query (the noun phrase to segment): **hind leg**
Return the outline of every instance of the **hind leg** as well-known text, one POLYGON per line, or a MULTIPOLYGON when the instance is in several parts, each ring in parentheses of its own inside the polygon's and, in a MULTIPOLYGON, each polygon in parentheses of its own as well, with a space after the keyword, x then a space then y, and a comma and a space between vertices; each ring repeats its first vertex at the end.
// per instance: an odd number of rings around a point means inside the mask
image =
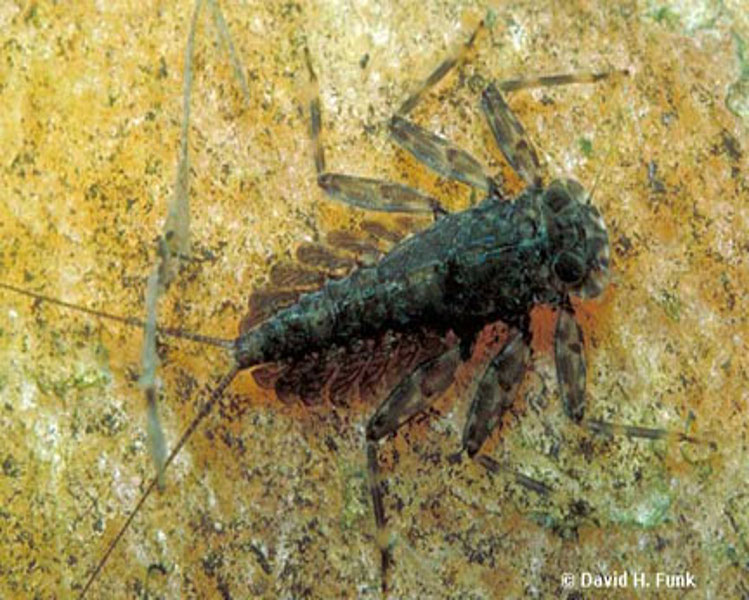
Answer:
POLYGON ((381 566, 382 585, 383 591, 387 589, 387 577, 392 558, 387 538, 385 513, 379 475, 378 442, 388 435, 396 431, 411 418, 427 409, 452 384, 454 374, 460 362, 459 347, 454 347, 443 354, 420 365, 396 386, 385 401, 381 404, 368 423, 366 431, 367 439, 367 458, 371 492, 373 504, 381 566))
POLYGON ((327 172, 323 143, 321 139, 322 129, 322 121, 318 82, 316 74, 312 66, 309 50, 305 47, 305 57, 311 86, 309 103, 310 119, 310 135, 312 140, 314 161, 319 185, 327 195, 334 199, 362 209, 384 212, 421 213, 433 213, 436 217, 446 212, 437 200, 422 192, 409 186, 384 180, 327 172))
MULTIPOLYGON (((456 346, 443 354, 420 365, 396 387, 380 406, 367 425, 367 457, 381 563, 383 590, 387 585, 387 573, 393 562, 385 528, 386 520, 379 477, 378 442, 389 434, 393 433, 414 416, 428 408, 451 384, 456 370, 461 361, 460 346, 456 346)), ((513 403, 527 367, 530 356, 529 336, 526 326, 521 330, 516 330, 482 373, 478 373, 479 381, 469 412, 463 435, 462 448, 479 464, 492 474, 508 470, 519 484, 539 494, 546 495, 551 491, 546 485, 496 461, 487 455, 478 455, 479 450, 485 441, 501 422, 502 416, 513 403)))
MULTIPOLYGON (((418 103, 422 96, 435 86, 458 64, 462 61, 473 43, 483 24, 457 54, 444 60, 398 110, 389 123, 390 132, 396 142, 428 167, 440 175, 466 183, 483 192, 488 192, 496 188, 493 180, 475 158, 449 141, 428 131, 406 119, 406 115, 418 103)), ((305 54, 311 86, 311 97, 309 104, 314 161, 320 187, 330 196, 338 200, 363 209, 390 212, 431 212, 437 217, 446 212, 437 200, 411 187, 383 180, 327 172, 323 145, 321 140, 322 122, 317 77, 312 66, 309 52, 305 48, 305 54)))

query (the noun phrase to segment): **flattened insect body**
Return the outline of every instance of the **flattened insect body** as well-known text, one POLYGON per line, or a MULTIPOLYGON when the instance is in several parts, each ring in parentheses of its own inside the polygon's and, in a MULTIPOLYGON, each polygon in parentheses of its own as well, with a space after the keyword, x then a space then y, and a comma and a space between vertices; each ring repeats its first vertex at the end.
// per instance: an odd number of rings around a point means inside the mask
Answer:
POLYGON ((236 361, 242 368, 292 358, 317 350, 346 344, 351 340, 381 335, 389 330, 404 333, 427 330, 443 334, 450 330, 474 333, 498 319, 514 326, 525 322, 532 307, 539 302, 562 306, 570 292, 590 297, 600 294, 607 269, 608 238, 597 213, 566 190, 580 187, 574 182, 555 182, 549 189, 529 188, 511 203, 491 195, 476 207, 438 219, 431 227, 396 246, 374 266, 360 268, 344 279, 328 281, 321 290, 303 295, 298 302, 280 311, 236 340, 236 361))
MULTIPOLYGON (((386 393, 365 429, 370 486, 379 541, 383 589, 393 557, 384 535, 385 511, 378 462, 378 443, 418 414, 427 410, 452 383, 458 366, 471 357, 475 339, 484 328, 500 320, 509 327, 509 336, 475 378, 477 382, 465 425, 461 450, 494 473, 498 464, 479 450, 501 423, 503 415, 513 403, 531 359, 530 311, 540 303, 560 309, 555 346, 557 370, 566 415, 581 423, 585 407, 585 364, 582 332, 575 320, 569 296, 594 297, 604 289, 608 270, 608 238, 603 221, 579 182, 558 179, 545 188, 536 152, 495 84, 488 84, 480 103, 499 149, 528 187, 511 200, 477 160, 453 143, 422 128, 407 117, 420 98, 452 70, 466 53, 461 54, 442 63, 391 119, 389 130, 394 141, 432 171, 473 187, 485 199, 463 212, 449 213, 434 198, 403 184, 327 171, 322 141, 322 112, 317 93, 310 102, 313 154, 320 189, 332 199, 368 211, 432 214, 434 222, 424 230, 396 243, 382 255, 379 243, 398 239, 377 227, 369 228, 370 238, 333 233, 327 239, 342 255, 317 244, 302 244, 296 255, 305 268, 275 267, 270 282, 283 289, 257 293, 249 303, 256 311, 244 319, 242 332, 234 343, 235 369, 256 369, 259 384, 274 388, 284 402, 297 398, 308 406, 326 399, 344 407, 350 394, 386 393), (317 279, 312 269, 320 268, 329 278, 318 290, 309 290, 317 279)), ((546 490, 544 485, 516 474, 517 481, 536 490, 546 490)), ((589 82, 590 74, 564 77, 564 82, 589 82)), ((315 91, 318 83, 307 52, 307 67, 315 91)))
MULTIPOLYGON (((67 491, 46 494, 48 511, 65 517, 37 529, 63 540, 27 579, 64 567, 61 596, 79 591, 91 574, 91 595, 376 597, 381 574, 397 596, 516 595, 534 585, 542 596, 557 588, 552 566, 526 578, 526 554, 512 549, 546 546, 539 557, 551 566, 555 557, 590 566, 591 538, 610 539, 621 531, 609 501, 633 475, 620 509, 652 514, 648 488, 633 481, 663 482, 662 441, 637 450, 659 450, 646 471, 621 451, 613 462, 602 454, 632 447, 627 441, 592 441, 583 428, 608 436, 616 429, 591 414, 617 414, 634 423, 646 406, 662 406, 655 385, 639 387, 625 370, 653 357, 650 345, 632 343, 627 307, 641 300, 625 282, 598 307, 576 301, 603 293, 609 268, 608 239, 603 221, 581 185, 563 178, 550 183, 525 132, 554 143, 549 150, 591 189, 585 170, 601 159, 604 141, 585 119, 596 114, 607 84, 580 87, 585 106, 569 91, 510 97, 524 82, 489 83, 467 67, 455 86, 433 94, 431 85, 453 73, 461 58, 450 57, 393 116, 376 117, 382 98, 397 87, 396 63, 408 65, 409 47, 391 58, 392 40, 369 65, 333 80, 347 69, 329 49, 344 37, 308 30, 326 101, 309 118, 293 99, 307 80, 298 49, 303 36, 278 33, 284 50, 252 71, 252 102, 240 111, 222 111, 220 122, 204 119, 225 93, 225 71, 204 69, 211 47, 202 49, 195 82, 211 91, 193 112, 190 179, 194 181, 196 237, 221 260, 182 271, 159 322, 231 336, 250 285, 268 285, 252 293, 248 314, 226 355, 248 368, 217 408, 214 402, 235 372, 231 372, 210 399, 203 386, 227 366, 218 353, 160 338, 163 410, 168 445, 179 439, 179 424, 218 408, 195 433, 180 461, 167 473, 165 494, 137 504, 138 514, 124 537, 117 532, 148 482, 150 471, 139 426, 140 391, 133 390, 127 403, 113 402, 98 390, 62 399, 67 413, 91 405, 93 417, 47 421, 47 440, 69 433, 77 454, 74 470, 58 471, 73 456, 66 450, 52 466, 67 491), (387 132, 402 150, 381 160, 357 151, 387 132), (347 168, 321 152, 329 118, 337 119, 335 130, 347 168), (595 506, 593 515, 575 521, 563 514, 569 500, 583 496, 595 506), (318 186, 309 186, 313 161, 303 154, 307 118, 313 121, 318 186), (582 524, 580 545, 555 537, 559 522, 569 531, 582 524), (540 479, 513 473, 522 486, 544 497, 530 498, 506 481, 508 467, 540 479), (444 136, 449 135, 468 149, 487 142, 495 150, 473 158, 444 136), (117 547, 102 574, 95 567, 111 540, 117 547), (592 139, 596 151, 581 157, 575 135, 592 139), (485 166, 489 154, 504 165, 501 178, 485 166), (351 96, 351 73, 370 93, 351 96), (590 393, 608 398, 610 409, 592 404, 590 393), (367 135, 350 131, 364 114, 367 135), (264 91, 262 111, 255 103, 255 87, 264 91), (576 105, 572 116, 560 116, 567 101, 576 105), (440 123, 426 113, 440 104, 440 123), (215 132, 228 123, 233 140, 215 132), (327 231, 332 223, 357 231, 327 231), (502 187, 517 178, 512 194, 502 187), (377 179, 387 170, 394 181, 377 179)), ((113 230, 133 237, 134 264, 123 271, 114 256, 76 261, 77 294, 45 287, 47 293, 133 315, 139 308, 94 292, 141 281, 142 256, 151 242, 152 228, 124 229, 118 214, 115 229, 103 218, 94 238, 113 230), (114 280, 102 279, 88 265, 107 262, 114 280)), ((70 338, 79 349, 95 342, 113 356, 98 358, 119 386, 135 387, 137 337, 106 323, 96 330, 74 337, 53 324, 58 363, 73 365, 72 352, 58 342, 70 338)), ((33 265, 16 278, 40 290, 40 275, 57 271, 76 221, 71 221, 46 255, 27 245, 33 265)), ((90 385, 87 371, 51 380, 41 366, 24 392, 90 385)), ((113 179, 105 205, 128 196, 128 208, 144 194, 113 179)), ((680 538, 661 530, 629 536, 675 548, 680 538)), ((61 312, 35 304, 29 314, 45 329, 61 312)), ((44 478, 27 469, 27 498, 42 498, 44 478)), ((661 516, 679 491, 674 485, 653 497, 661 516)), ((511 64, 497 45, 500 30, 485 47, 500 66, 511 64)), ((632 193, 626 160, 615 175, 623 195, 632 193)), ((618 217, 622 237, 650 231, 618 217)), ((26 436, 27 394, 14 414, 26 436)), ((409 22, 405 36, 431 46, 431 29, 422 39, 409 22)), ((625 434, 659 439, 663 432, 629 428, 625 434)), ((131 131, 141 125, 139 102, 126 124, 131 131)), ((167 55, 172 84, 181 61, 167 55)), ((36 220, 56 228, 60 203, 47 219, 36 220)), ((12 584, 23 588, 25 565, 20 564, 12 584)), ((9 451, 6 483, 18 477, 9 451)), ((556 77, 546 82, 582 83, 583 77, 556 77)), ((91 175, 62 181, 73 190, 91 175)), ((126 165, 114 160, 102 179, 126 165)), ((111 131, 93 118, 90 131, 111 131)), ((630 146, 632 132, 612 139, 630 146)), ((126 149, 133 137, 118 139, 116 147, 126 149)), ((492 57, 475 68, 492 68, 492 57)), ((143 289, 126 296, 136 302, 143 289)))
MULTIPOLYGON (((250 312, 241 322, 239 335, 231 344, 235 367, 225 375, 166 460, 167 467, 240 370, 249 369, 260 387, 275 390, 282 403, 297 400, 310 407, 326 401, 347 408, 353 395, 380 400, 365 428, 369 486, 378 535, 383 588, 387 583, 393 556, 383 532, 386 522, 382 483, 379 476, 379 443, 417 415, 426 412, 453 383, 458 369, 472 357, 474 342, 484 328, 501 321, 509 329, 503 343, 475 374, 460 450, 494 473, 500 464, 481 453, 482 446, 499 427, 517 395, 531 360, 530 311, 539 304, 552 305, 560 314, 555 336, 556 367, 565 413, 579 424, 584 420, 586 371, 582 330, 576 321, 569 296, 594 297, 603 291, 607 279, 609 254, 606 227, 582 186, 573 180, 558 180, 544 187, 538 155, 502 96, 501 85, 487 84, 480 104, 499 150, 527 186, 511 199, 479 161, 453 143, 419 126, 407 116, 418 101, 462 60, 465 53, 443 62, 388 122, 392 140, 433 172, 473 187, 483 200, 465 211, 450 213, 433 197, 408 185, 327 171, 322 142, 322 114, 317 96, 309 107, 319 190, 331 198, 358 209, 385 213, 425 214, 435 219, 429 227, 406 238, 374 221, 363 222, 360 235, 336 232, 327 235, 327 245, 304 241, 293 251, 298 264, 282 261, 268 270, 269 289, 256 291, 250 299, 250 312)), ((132 515, 97 565, 84 590, 84 595, 132 520, 132 515)), ((519 483, 545 494, 545 485, 516 474, 519 483)), ((590 82, 590 75, 564 77, 565 83, 590 82)), ((316 87, 317 79, 307 54, 309 74, 316 87)), ((154 488, 150 484, 135 512, 154 488)), ((514 80, 513 89, 524 85, 514 80)))
MULTIPOLYGON (((501 422, 503 413, 512 405, 530 360, 530 311, 540 303, 560 309, 555 336, 556 369, 565 413, 578 424, 584 419, 586 371, 582 330, 575 320, 570 295, 591 298, 603 292, 608 276, 609 249, 606 227, 583 187, 573 179, 556 180, 544 188, 538 156, 495 84, 486 86, 481 105, 498 147, 527 186, 515 199, 508 199, 478 161, 451 142, 420 127, 405 116, 425 93, 460 61, 442 63, 417 93, 407 100, 390 122, 390 133, 396 143, 437 174, 466 183, 486 196, 480 204, 459 213, 448 213, 432 198, 403 184, 327 172, 321 137, 322 117, 318 98, 310 102, 315 163, 320 187, 330 197, 361 209, 389 212, 431 212, 435 219, 430 227, 396 244, 375 264, 362 264, 345 278, 327 281, 320 290, 302 294, 299 300, 244 333, 235 341, 235 361, 240 370, 268 363, 282 363, 286 369, 275 385, 282 398, 294 392, 304 401, 333 388, 335 397, 365 380, 399 365, 401 376, 372 417, 366 429, 370 484, 377 526, 384 529, 385 517, 378 463, 378 442, 428 407, 450 386, 459 363, 470 358, 476 336, 487 326, 500 320, 510 327, 510 335, 477 378, 463 436, 463 450, 492 471, 492 458, 478 455, 483 444, 501 422), (368 338, 386 350, 352 362, 353 368, 342 369, 334 364, 351 344, 368 338), (441 343, 422 353, 426 334, 440 339, 457 338, 459 343, 441 343), (398 362, 376 360, 390 352, 398 362)), ((383 535, 379 536, 384 589, 392 555, 383 535)), ((363 246, 343 236, 341 247, 354 251, 363 246)), ((590 75, 564 77, 569 83, 590 81, 590 75)), ((315 86, 318 82, 307 52, 308 71, 315 86)))

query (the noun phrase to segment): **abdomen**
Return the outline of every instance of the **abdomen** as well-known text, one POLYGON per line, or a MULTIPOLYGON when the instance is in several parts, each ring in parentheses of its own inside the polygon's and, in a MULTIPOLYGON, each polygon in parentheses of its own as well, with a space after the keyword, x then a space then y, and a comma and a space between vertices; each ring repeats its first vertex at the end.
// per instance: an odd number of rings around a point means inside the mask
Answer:
POLYGON ((532 294, 527 279, 532 265, 524 264, 533 253, 533 240, 525 236, 522 224, 512 223, 516 208, 504 203, 487 201, 475 209, 443 217, 431 227, 399 244, 375 266, 356 270, 346 278, 329 282, 319 291, 303 295, 297 303, 281 311, 238 339, 236 357, 243 368, 264 362, 286 361, 334 346, 346 345, 356 340, 376 337, 388 331, 404 332, 426 330, 442 333, 463 328, 463 321, 479 328, 496 320, 512 320, 526 311, 532 294))

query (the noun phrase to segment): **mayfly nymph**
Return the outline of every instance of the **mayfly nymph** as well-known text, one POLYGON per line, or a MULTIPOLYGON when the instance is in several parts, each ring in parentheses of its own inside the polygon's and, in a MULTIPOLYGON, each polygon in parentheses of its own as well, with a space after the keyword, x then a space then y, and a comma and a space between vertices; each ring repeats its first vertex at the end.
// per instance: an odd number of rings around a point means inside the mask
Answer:
MULTIPOLYGON (((448 140, 416 124, 409 115, 427 93, 463 62, 484 27, 482 23, 457 54, 446 58, 396 112, 387 125, 393 142, 438 175, 469 185, 482 200, 464 211, 449 213, 438 200, 413 187, 388 181, 332 172, 327 168, 322 139, 322 114, 316 73, 305 45, 306 66, 313 92, 308 106, 317 183, 328 197, 365 211, 430 215, 434 219, 430 226, 403 239, 377 222, 364 222, 371 243, 343 236, 336 240, 341 247, 364 252, 368 258, 357 263, 338 257, 322 245, 307 243, 296 248, 296 263, 275 265, 270 271, 271 291, 256 290, 237 339, 218 344, 230 350, 234 364, 218 383, 163 464, 167 468, 240 371, 250 370, 260 386, 274 389, 282 400, 296 397, 309 404, 325 399, 343 406, 345 397, 375 388, 388 390, 366 425, 366 454, 374 517, 380 534, 386 522, 378 458, 378 442, 427 409, 452 385, 459 366, 472 358, 478 336, 487 327, 501 321, 508 330, 505 339, 475 377, 460 450, 493 472, 500 464, 479 452, 514 402, 532 358, 530 312, 541 304, 557 310, 554 346, 556 372, 564 413, 574 422, 595 430, 611 430, 611 424, 586 418, 586 367, 583 332, 575 317, 572 298, 596 298, 607 286, 611 256, 606 226, 588 191, 575 179, 559 178, 545 184, 538 156, 522 126, 504 99, 503 93, 531 87, 594 83, 627 72, 614 71, 510 80, 485 84, 479 104, 498 149, 526 187, 511 197, 477 159, 448 140), (401 379, 390 382, 386 375, 397 370, 401 379)), ((81 593, 85 595, 156 484, 155 477, 97 564, 81 593)), ((391 550, 384 535, 378 535, 383 588, 392 561, 391 550)), ((519 482, 544 494, 544 485, 516 473, 519 482)), ((628 428, 629 434, 657 438, 663 431, 628 428)), ((207 338, 182 332, 178 335, 211 343, 207 338)))

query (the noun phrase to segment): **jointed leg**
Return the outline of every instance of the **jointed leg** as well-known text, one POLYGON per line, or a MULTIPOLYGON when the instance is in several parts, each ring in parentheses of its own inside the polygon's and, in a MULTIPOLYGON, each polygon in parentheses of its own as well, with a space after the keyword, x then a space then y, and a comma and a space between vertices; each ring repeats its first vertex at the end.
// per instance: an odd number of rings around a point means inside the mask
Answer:
POLYGON ((576 320, 571 306, 568 300, 559 312, 554 339, 555 360, 557 375, 564 412, 569 418, 578 423, 582 421, 585 409, 586 367, 584 352, 584 343, 582 330, 576 320))
POLYGON ((473 458, 488 437, 499 424, 505 411, 512 405, 528 364, 530 353, 527 334, 516 330, 500 351, 489 363, 483 372, 469 410, 463 434, 463 449, 473 458))
POLYGON ((552 492, 551 488, 542 482, 527 476, 508 465, 504 465, 487 455, 483 454, 474 457, 474 460, 483 467, 490 473, 497 474, 503 471, 512 475, 518 484, 534 492, 543 496, 547 496, 552 492))
POLYGON ((528 185, 541 186, 540 163, 536 153, 521 124, 512 112, 499 91, 493 84, 489 84, 482 94, 481 105, 497 144, 508 162, 519 175, 525 180, 528 185))
POLYGON ((401 105, 396 114, 401 117, 406 116, 417 105, 421 98, 440 82, 453 68, 461 64, 466 58, 468 54, 472 49, 479 34, 483 32, 485 28, 484 22, 482 20, 476 29, 468 40, 454 56, 447 57, 440 64, 427 78, 413 94, 401 105))
POLYGON ((508 341, 492 359, 480 376, 476 391, 469 410, 463 434, 463 448, 470 457, 492 474, 496 474, 503 471, 512 475, 517 483, 538 494, 548 495, 552 490, 543 483, 519 472, 511 466, 499 463, 488 455, 478 453, 482 445, 500 423, 505 412, 512 406, 530 360, 529 334, 527 325, 523 325, 519 330, 514 331, 508 341))
POLYGON ((379 468, 377 450, 378 442, 389 434, 394 432, 414 416, 428 408, 452 383, 454 374, 460 362, 459 347, 454 347, 443 354, 422 364, 395 387, 388 397, 379 407, 367 425, 367 453, 370 484, 377 530, 377 539, 381 560, 382 587, 384 591, 387 586, 387 572, 392 561, 385 528, 386 521, 379 477, 379 468))
POLYGON ((397 144, 410 153, 421 162, 440 175, 463 182, 484 192, 488 192, 492 185, 491 177, 487 175, 484 168, 475 158, 446 139, 431 132, 396 114, 391 120, 389 124, 390 133, 397 144))
MULTIPOLYGON (((436 135, 409 121, 405 117, 426 93, 447 75, 453 67, 462 62, 473 45, 478 34, 484 28, 482 23, 457 55, 444 59, 414 94, 409 97, 389 123, 390 133, 398 144, 438 174, 466 183, 484 192, 489 192, 495 187, 491 178, 479 162, 468 153, 441 137, 436 135)), ((328 195, 338 200, 363 209, 390 212, 431 212, 437 217, 446 212, 435 199, 411 187, 378 179, 373 179, 327 172, 321 139, 322 123, 317 77, 312 66, 309 51, 305 47, 305 57, 312 89, 310 104, 311 135, 314 151, 314 160, 319 184, 328 195)))
POLYGON ((445 212, 437 200, 418 190, 405 185, 378 179, 373 179, 328 172, 326 168, 324 150, 321 139, 322 123, 318 83, 317 77, 314 71, 308 49, 305 46, 305 57, 312 90, 309 103, 310 117, 310 133, 313 146, 314 161, 319 185, 331 197, 342 202, 367 210, 387 212, 424 213, 441 214, 445 212))
POLYGON ((387 181, 335 173, 318 173, 318 184, 330 197, 358 208, 383 212, 420 213, 428 213, 441 214, 446 212, 437 200, 426 194, 414 188, 400 184, 387 181))
POLYGON ((552 87, 573 84, 579 84, 596 83, 605 79, 625 76, 629 76, 629 71, 626 69, 601 72, 587 72, 534 77, 530 78, 521 78, 505 80, 496 84, 499 89, 506 92, 541 87, 552 87))
POLYGON ((321 107, 319 93, 319 86, 316 74, 313 69, 309 50, 306 45, 304 49, 306 63, 311 86, 311 97, 309 102, 310 118, 310 134, 313 145, 314 159, 315 166, 318 176, 326 171, 324 152, 320 137, 322 126, 321 107))
POLYGON ((529 88, 558 86, 571 84, 594 83, 607 78, 628 75, 628 70, 595 73, 591 72, 545 76, 523 79, 513 79, 500 82, 496 85, 492 83, 483 91, 481 104, 497 144, 508 162, 519 175, 525 180, 528 185, 539 186, 541 182, 539 159, 524 129, 503 98, 501 91, 512 91, 529 88))
POLYGON ((606 436, 623 435, 628 437, 655 440, 669 440, 699 444, 704 443, 713 444, 709 439, 700 439, 680 432, 622 424, 618 424, 598 419, 584 419, 586 404, 586 365, 584 353, 584 339, 581 327, 576 320, 568 298, 560 309, 555 334, 554 345, 557 376, 564 412, 572 420, 593 433, 606 436))
POLYGON ((405 118, 425 95, 434 87, 455 67, 464 61, 468 53, 473 47, 476 39, 485 26, 482 21, 468 41, 463 45, 458 53, 443 60, 414 93, 404 102, 390 121, 389 126, 390 132, 395 142, 432 170, 443 176, 463 182, 484 192, 489 192, 493 185, 491 177, 487 175, 483 166, 471 155, 444 138, 428 131, 405 118))

